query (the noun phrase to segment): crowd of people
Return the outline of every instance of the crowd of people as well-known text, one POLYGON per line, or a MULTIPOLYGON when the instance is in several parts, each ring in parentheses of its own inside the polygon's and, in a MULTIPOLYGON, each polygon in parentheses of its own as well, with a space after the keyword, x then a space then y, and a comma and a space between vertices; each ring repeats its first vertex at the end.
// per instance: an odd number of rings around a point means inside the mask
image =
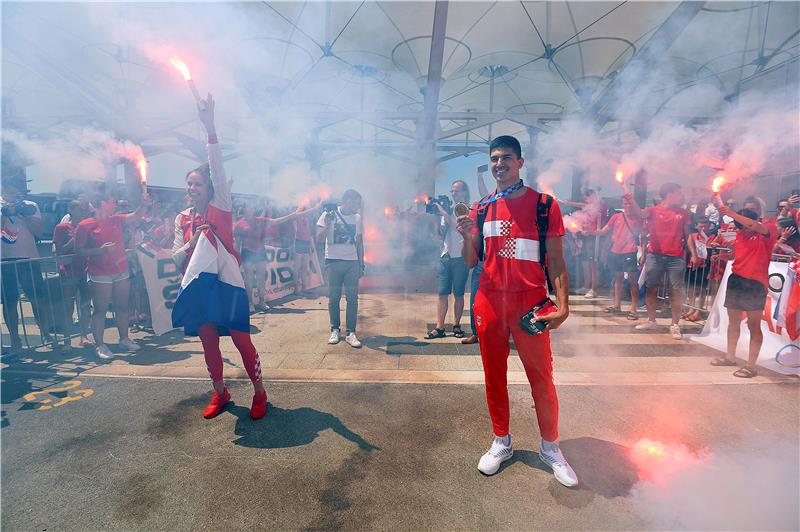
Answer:
MULTIPOLYGON (((755 364, 761 344, 760 319, 767 291, 767 271, 774 253, 797 256, 800 250, 797 227, 800 196, 794 193, 778 203, 776 215, 768 219, 763 201, 750 196, 737 211, 734 200, 701 202, 689 210, 680 184, 662 183, 655 205, 640 207, 629 192, 621 197, 621 210, 609 212, 595 191, 587 190, 583 202, 561 201, 524 185, 519 175, 524 162, 517 138, 502 135, 490 142, 490 167, 497 188, 491 191, 478 171, 479 201, 471 202, 469 187, 463 180, 453 181, 450 190, 455 210, 435 201, 441 245, 438 273, 436 325, 425 336, 429 339, 445 338, 449 300, 453 295, 453 335, 466 344, 479 343, 494 439, 478 464, 479 471, 491 476, 513 455, 509 423, 509 403, 506 382, 509 336, 513 338, 531 387, 541 436, 540 455, 561 483, 572 487, 579 481, 558 446, 558 401, 554 384, 549 331, 556 329, 569 317, 569 264, 564 255, 578 258, 573 278, 581 278, 582 289, 573 291, 590 299, 599 295, 603 273, 610 274, 613 286, 608 313, 621 313, 626 281, 631 295, 626 318, 638 322, 640 293, 644 293, 647 318, 636 330, 655 330, 660 291, 669 291, 671 337, 681 339, 680 319, 697 320, 709 292, 697 291, 698 280, 718 287, 727 260, 733 262, 724 297, 730 320, 727 354, 712 361, 713 365, 734 366, 740 319, 744 312, 750 332, 749 360, 734 375, 745 378, 757 375, 755 364), (470 270, 472 274, 469 336, 461 327, 470 270), (564 217, 559 203, 578 210, 564 217)), ((180 290, 172 310, 172 324, 191 336, 199 336, 212 385, 212 396, 203 416, 215 418, 232 398, 224 383, 220 338, 229 335, 241 356, 254 390, 250 416, 257 419, 266 415, 267 401, 259 355, 250 337, 250 313, 269 311, 267 289, 267 246, 290 249, 297 265, 294 290, 302 295, 308 287, 308 258, 317 241, 324 244, 331 345, 343 340, 355 349, 362 345, 357 336, 359 280, 365 273, 363 202, 357 190, 345 190, 340 202, 301 207, 279 215, 262 199, 234 206, 216 133, 211 94, 197 110, 208 137, 209 162, 186 174, 188 207, 180 212, 168 205, 156 206, 144 190, 135 209, 126 208, 126 198, 114 186, 103 186, 69 203, 67 214, 55 228, 52 238, 68 317, 77 309, 80 342, 89 343, 90 332, 99 359, 115 356, 104 340, 107 311, 113 308, 120 350, 132 352, 140 348, 129 336, 130 314, 148 307, 142 282, 135 289, 136 257, 126 252, 142 242, 168 250, 181 274, 180 290), (345 325, 342 333, 340 300, 343 292, 346 300, 345 325), (145 303, 136 303, 144 292, 145 303)), ((17 310, 20 288, 27 296, 44 337, 52 330, 39 295, 44 292, 42 270, 37 259, 36 236, 41 230, 41 215, 35 203, 23 199, 24 180, 3 178, 3 311, 14 349, 20 345, 17 310)))

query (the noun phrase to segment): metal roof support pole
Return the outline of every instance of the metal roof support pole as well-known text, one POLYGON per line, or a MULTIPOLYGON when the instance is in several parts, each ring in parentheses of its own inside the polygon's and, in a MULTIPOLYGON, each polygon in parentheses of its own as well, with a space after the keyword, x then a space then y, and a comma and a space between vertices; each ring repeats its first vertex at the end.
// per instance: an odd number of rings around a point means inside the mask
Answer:
POLYGON ((526 184, 531 187, 538 190, 538 185, 537 178, 539 171, 538 162, 536 156, 536 142, 540 130, 533 127, 528 127, 527 130, 529 137, 529 141, 527 145, 523 147, 523 157, 525 161, 524 167, 526 170, 526 184))
POLYGON ((426 85, 422 90, 424 97, 422 118, 417 122, 417 128, 419 152, 419 162, 416 189, 425 194, 432 195, 434 190, 436 159, 436 136, 438 128, 438 111, 439 97, 442 80, 443 58, 445 41, 448 6, 448 0, 437 0, 435 6, 430 53, 426 85))
POLYGON ((584 200, 584 192, 583 194, 585 170, 574 165, 572 173, 571 200, 580 202, 584 200))

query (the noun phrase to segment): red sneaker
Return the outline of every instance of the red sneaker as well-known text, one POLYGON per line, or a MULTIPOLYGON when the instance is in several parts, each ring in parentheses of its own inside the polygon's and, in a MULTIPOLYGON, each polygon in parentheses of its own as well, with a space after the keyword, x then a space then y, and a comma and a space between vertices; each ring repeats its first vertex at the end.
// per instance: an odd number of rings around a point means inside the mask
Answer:
POLYGON ((231 397, 226 387, 224 389, 222 396, 215 391, 214 392, 211 399, 203 414, 205 419, 210 419, 216 417, 222 410, 226 404, 230 401, 231 397))
POLYGON ((253 398, 250 413, 250 417, 255 420, 259 419, 265 416, 267 409, 267 395, 266 391, 260 394, 256 393, 253 398))

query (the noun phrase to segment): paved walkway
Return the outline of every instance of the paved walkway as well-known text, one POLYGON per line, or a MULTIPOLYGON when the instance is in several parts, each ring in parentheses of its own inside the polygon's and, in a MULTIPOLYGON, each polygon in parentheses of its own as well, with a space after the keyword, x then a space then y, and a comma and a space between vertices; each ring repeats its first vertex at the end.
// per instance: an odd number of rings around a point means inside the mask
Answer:
POLYGON ((654 334, 634 331, 634 323, 601 312, 607 301, 575 298, 570 319, 552 338, 561 414, 560 433, 563 448, 582 481, 576 490, 559 485, 538 458, 538 434, 529 390, 518 357, 511 355, 509 370, 515 455, 494 478, 482 477, 475 466, 491 440, 478 346, 462 346, 457 339, 425 340, 435 296, 399 290, 394 293, 367 293, 361 299, 359 332, 366 347, 329 346, 326 299, 293 300, 268 313, 253 316, 254 340, 260 351, 270 397, 269 415, 256 423, 247 417, 251 390, 233 344, 223 339, 226 374, 234 401, 217 419, 205 420, 199 415, 210 393, 199 341, 174 333, 163 336, 134 335, 144 347, 138 354, 121 354, 111 362, 100 362, 89 348, 64 351, 39 350, 2 359, 2 527, 7 530, 275 529, 529 530, 534 529, 798 529, 796 502, 800 496, 800 387, 797 380, 765 371, 752 381, 734 378, 730 369, 709 366, 714 351, 686 340, 672 341, 665 329, 654 334), (655 482, 652 470, 635 459, 634 447, 645 438, 669 445, 663 466, 681 473, 655 482))

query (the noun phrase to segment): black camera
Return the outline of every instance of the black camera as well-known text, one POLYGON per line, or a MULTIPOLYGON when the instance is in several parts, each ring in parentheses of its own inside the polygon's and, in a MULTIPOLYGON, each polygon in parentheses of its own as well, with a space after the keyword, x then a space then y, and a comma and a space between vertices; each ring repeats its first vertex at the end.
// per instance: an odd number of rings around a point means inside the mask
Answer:
POLYGON ((322 204, 322 208, 324 212, 329 213, 335 213, 338 207, 338 203, 336 202, 326 202, 322 204))
POLYGON ((452 200, 448 196, 444 195, 440 195, 437 197, 433 197, 429 198, 426 202, 425 209, 426 213, 431 214, 439 214, 439 211, 436 206, 437 204, 441 206, 447 213, 452 212, 452 200))

